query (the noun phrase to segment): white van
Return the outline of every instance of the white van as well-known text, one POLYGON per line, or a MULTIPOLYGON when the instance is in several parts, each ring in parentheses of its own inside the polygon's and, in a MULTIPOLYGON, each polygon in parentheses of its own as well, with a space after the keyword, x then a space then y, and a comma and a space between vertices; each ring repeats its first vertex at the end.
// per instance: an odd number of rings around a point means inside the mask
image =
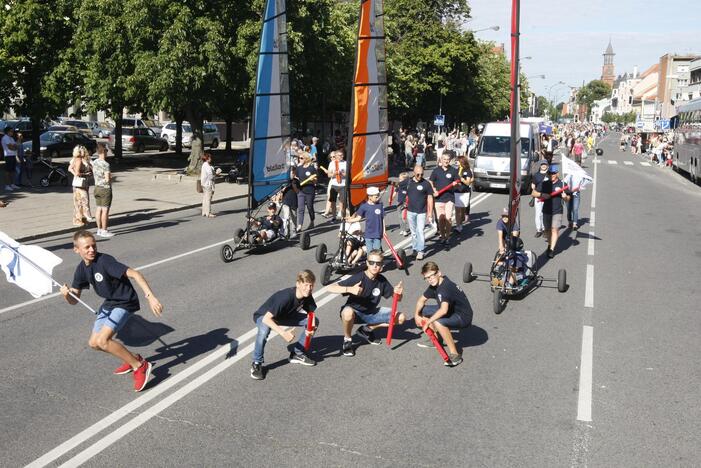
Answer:
MULTIPOLYGON (((510 176, 511 126, 510 122, 491 122, 486 125, 480 138, 473 166, 474 186, 476 191, 487 189, 508 189, 510 176)), ((521 181, 522 193, 530 193, 530 187, 533 170, 540 156, 540 141, 537 129, 532 123, 520 123, 521 145, 521 181)))

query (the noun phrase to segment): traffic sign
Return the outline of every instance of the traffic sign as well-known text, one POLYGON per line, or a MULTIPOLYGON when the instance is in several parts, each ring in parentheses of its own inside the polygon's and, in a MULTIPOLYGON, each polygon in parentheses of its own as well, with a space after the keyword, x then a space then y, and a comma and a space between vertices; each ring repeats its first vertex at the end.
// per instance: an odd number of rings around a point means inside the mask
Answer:
POLYGON ((445 125, 445 115, 436 115, 434 119, 434 125, 437 126, 441 127, 445 125))
POLYGON ((658 122, 659 128, 662 130, 669 130, 670 128, 670 120, 668 119, 660 119, 658 122))
POLYGON ((644 126, 644 121, 640 120, 637 120, 636 123, 636 128, 642 129, 644 126))

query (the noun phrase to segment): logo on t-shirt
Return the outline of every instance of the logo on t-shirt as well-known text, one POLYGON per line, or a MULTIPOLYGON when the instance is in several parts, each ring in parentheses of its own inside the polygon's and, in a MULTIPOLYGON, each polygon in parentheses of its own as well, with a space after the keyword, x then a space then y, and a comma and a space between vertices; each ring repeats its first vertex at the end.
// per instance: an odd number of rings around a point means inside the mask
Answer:
POLYGON ((380 295, 380 289, 378 288, 374 288, 372 291, 372 295, 376 297, 380 295))
POLYGON ((442 296, 439 292, 437 295, 438 299, 438 302, 442 302, 442 296))
POLYGON ((418 185, 417 188, 417 190, 421 191, 423 190, 423 186, 422 185, 418 185))
POLYGON ((98 272, 99 273, 95 273, 94 277, 97 282, 102 282, 103 280, 104 279, 102 274, 98 272))
POLYGON ((378 208, 376 208, 375 211, 374 211, 376 215, 380 215, 381 214, 381 210, 378 208))
POLYGON ((306 176, 310 176, 310 171, 306 171, 305 174, 306 176))
POLYGON ((452 175, 451 173, 447 173, 446 176, 446 178, 450 179, 451 177, 452 179, 452 175))

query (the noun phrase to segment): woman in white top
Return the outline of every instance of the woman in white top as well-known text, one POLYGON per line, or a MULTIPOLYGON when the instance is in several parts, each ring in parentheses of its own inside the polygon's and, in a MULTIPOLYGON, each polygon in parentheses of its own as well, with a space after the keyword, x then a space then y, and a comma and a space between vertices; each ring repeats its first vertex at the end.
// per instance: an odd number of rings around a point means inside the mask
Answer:
POLYGON ((69 164, 69 171, 74 177, 72 184, 73 186, 73 200, 74 204, 73 219, 73 225, 79 227, 85 226, 86 222, 91 222, 95 221, 91 213, 90 205, 88 177, 92 175, 92 167, 88 150, 85 146, 79 145, 73 148, 72 158, 69 164))
POLYGON ((204 153, 202 157, 203 163, 201 168, 200 181, 203 191, 202 212, 202 216, 210 218, 217 217, 210 210, 212 200, 215 188, 215 171, 212 165, 211 166, 212 157, 210 153, 204 153))

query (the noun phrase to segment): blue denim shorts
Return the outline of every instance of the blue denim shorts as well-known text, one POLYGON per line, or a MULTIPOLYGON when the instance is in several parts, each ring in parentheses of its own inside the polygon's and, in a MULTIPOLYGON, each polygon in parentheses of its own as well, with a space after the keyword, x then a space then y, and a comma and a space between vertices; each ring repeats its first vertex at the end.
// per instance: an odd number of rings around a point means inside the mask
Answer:
POLYGON ((104 325, 110 328, 116 333, 123 328, 131 316, 131 313, 125 309, 116 307, 109 311, 101 308, 94 323, 93 332, 98 333, 104 325))
MULTIPOLYGON (((380 307, 374 310, 363 312, 357 310, 351 307, 355 316, 355 323, 373 325, 385 323, 389 323, 391 315, 391 307, 380 307)), ((342 310, 349 306, 343 306, 342 310)))

